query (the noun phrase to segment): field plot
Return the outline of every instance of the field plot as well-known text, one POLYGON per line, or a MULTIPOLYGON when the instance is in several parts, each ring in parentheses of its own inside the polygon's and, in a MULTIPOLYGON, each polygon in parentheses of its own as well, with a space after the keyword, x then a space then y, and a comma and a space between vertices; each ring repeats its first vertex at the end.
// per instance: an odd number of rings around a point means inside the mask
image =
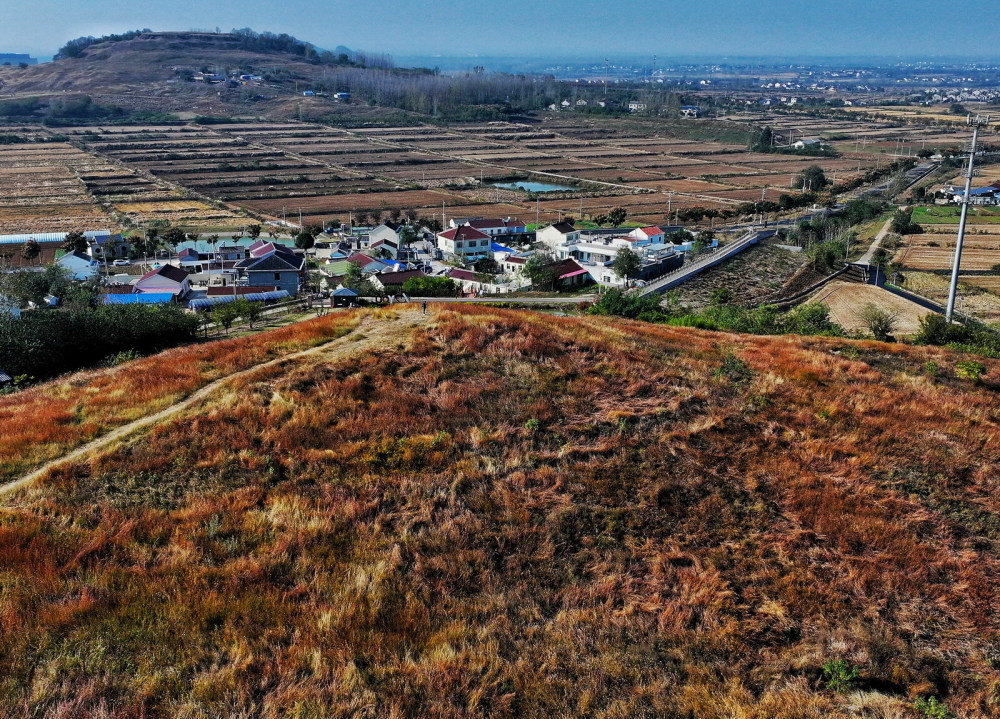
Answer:
POLYGON ((857 313, 867 304, 871 303, 884 310, 895 312, 898 316, 896 334, 902 336, 913 335, 919 331, 919 319, 931 311, 876 286, 847 282, 835 281, 830 283, 816 293, 809 301, 823 302, 829 307, 831 319, 850 331, 868 331, 857 313))
MULTIPOLYGON (((954 252, 953 248, 920 246, 903 248, 896 256, 896 261, 905 267, 920 270, 937 270, 950 268, 953 263, 954 252)), ((963 270, 987 270, 1000 262, 1000 250, 994 249, 980 249, 973 247, 963 249, 961 265, 963 270)))
POLYGON ((55 142, 0 145, 0 234, 13 234, 102 229, 114 224, 112 220, 88 191, 80 176, 105 165, 103 161, 66 143, 55 142))
MULTIPOLYGON (((1000 276, 990 275, 960 275, 958 286, 956 310, 971 315, 988 322, 1000 322, 1000 276)), ((909 271, 904 273, 903 287, 944 306, 948 299, 949 278, 946 274, 926 272, 909 271)))

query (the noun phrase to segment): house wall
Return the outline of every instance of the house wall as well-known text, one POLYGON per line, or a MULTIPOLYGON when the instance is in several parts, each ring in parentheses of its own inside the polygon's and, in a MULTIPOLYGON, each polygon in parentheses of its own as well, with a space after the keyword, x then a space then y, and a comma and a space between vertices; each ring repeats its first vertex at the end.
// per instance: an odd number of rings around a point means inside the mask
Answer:
POLYGON ((277 271, 247 270, 248 285, 256 287, 275 286, 280 290, 287 290, 291 296, 297 295, 299 290, 299 273, 291 270, 281 271, 277 271))

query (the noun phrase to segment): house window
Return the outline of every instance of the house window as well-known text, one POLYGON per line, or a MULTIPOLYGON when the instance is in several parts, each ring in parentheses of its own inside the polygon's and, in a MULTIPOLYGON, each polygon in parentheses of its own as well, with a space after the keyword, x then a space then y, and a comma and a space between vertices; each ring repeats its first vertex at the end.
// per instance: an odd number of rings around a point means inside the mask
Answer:
POLYGON ((281 280, 281 276, 280 273, 274 273, 274 281, 279 281, 281 280))

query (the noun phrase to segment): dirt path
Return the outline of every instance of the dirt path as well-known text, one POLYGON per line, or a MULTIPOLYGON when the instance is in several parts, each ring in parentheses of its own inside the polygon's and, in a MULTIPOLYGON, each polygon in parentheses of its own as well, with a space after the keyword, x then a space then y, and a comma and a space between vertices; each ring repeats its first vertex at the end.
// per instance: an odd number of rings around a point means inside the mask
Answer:
POLYGON ((891 217, 885 221, 881 230, 877 233, 868 249, 862 257, 857 260, 856 264, 870 264, 873 256, 890 230, 892 219, 891 217))
POLYGON ((419 309, 389 310, 397 314, 395 318, 368 317, 352 332, 336 340, 259 364, 217 380, 203 387, 177 403, 157 412, 117 428, 41 466, 17 479, 0 486, 0 498, 32 484, 43 477, 52 469, 64 463, 75 461, 96 453, 137 432, 171 418, 207 398, 211 393, 230 382, 262 369, 293 361, 312 355, 329 354, 330 359, 339 359, 359 352, 402 341, 415 325, 426 323, 432 314, 422 314, 419 309))

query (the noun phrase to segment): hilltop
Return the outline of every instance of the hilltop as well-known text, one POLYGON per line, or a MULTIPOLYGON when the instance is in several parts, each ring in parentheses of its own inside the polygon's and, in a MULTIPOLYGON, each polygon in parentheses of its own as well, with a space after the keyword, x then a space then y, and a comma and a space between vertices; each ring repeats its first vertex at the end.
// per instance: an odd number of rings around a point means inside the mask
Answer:
POLYGON ((311 106, 333 105, 332 99, 320 97, 303 98, 302 92, 325 80, 329 84, 338 67, 363 67, 366 58, 338 45, 337 54, 320 52, 310 45, 284 35, 285 42, 249 42, 246 35, 231 33, 137 31, 108 39, 74 41, 67 45, 55 61, 26 68, 8 67, 0 68, 3 93, 16 96, 87 95, 101 102, 130 108, 184 113, 194 102, 201 114, 259 114, 288 109, 283 103, 295 97, 311 106), (260 80, 229 86, 220 82, 207 83, 191 80, 200 71, 228 76, 231 72, 260 75, 260 80))
POLYGON ((411 309, 333 315, 260 335, 183 348, 104 370, 75 375, 0 400, 0 475, 9 482, 45 465, 40 477, 0 496, 0 689, 6 716, 517 717, 920 717, 915 702, 932 696, 962 718, 994 716, 1000 696, 998 593, 999 363, 985 360, 981 373, 947 350, 825 338, 745 336, 597 317, 558 317, 486 307, 451 306, 429 316, 411 309), (156 411, 168 411, 156 423, 108 435, 156 411), (84 453, 57 461, 88 441, 84 453))

